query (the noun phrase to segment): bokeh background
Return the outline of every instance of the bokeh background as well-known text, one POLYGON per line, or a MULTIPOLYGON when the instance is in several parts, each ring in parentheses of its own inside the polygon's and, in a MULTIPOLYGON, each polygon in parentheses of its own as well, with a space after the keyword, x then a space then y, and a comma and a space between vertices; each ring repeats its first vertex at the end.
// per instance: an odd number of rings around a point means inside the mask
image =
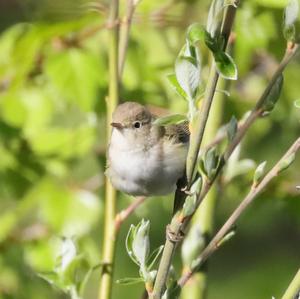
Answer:
MULTIPOLYGON (((39 277, 38 273, 52 271, 55 266, 57 240, 65 235, 74 238, 81 253, 85 254, 91 265, 99 264, 102 234, 105 157, 106 148, 105 125, 105 99, 108 84, 107 35, 105 24, 109 2, 74 0, 0 0, 0 299, 68 298, 68 296, 39 277)), ((209 262, 208 299, 242 299, 279 298, 300 266, 300 198, 295 186, 300 184, 300 159, 298 158, 291 168, 273 182, 240 219, 237 236, 213 256, 209 262)), ((166 75, 172 72, 175 59, 184 41, 186 26, 195 21, 205 24, 210 0, 176 0, 172 1, 142 0, 134 16, 121 93, 122 100, 134 100, 182 113, 186 111, 186 103, 173 92, 166 80, 166 75)), ((243 2, 238 12, 234 31, 236 38, 231 50, 239 71, 239 79, 227 86, 231 94, 223 98, 221 123, 227 123, 232 115, 239 118, 254 105, 284 52, 285 42, 281 29, 283 10, 287 0, 248 0, 243 2)), ((267 159, 269 168, 300 134, 300 111, 292 103, 300 97, 300 60, 298 56, 288 67, 285 73, 285 82, 281 98, 272 114, 256 123, 241 146, 239 155, 224 174, 224 182, 219 188, 216 227, 220 226, 243 197, 251 181, 254 165, 267 159)), ((127 256, 124 241, 130 223, 135 223, 143 217, 151 220, 151 247, 155 248, 164 242, 165 228, 172 210, 172 197, 150 198, 122 227, 117 247, 115 279, 137 276, 137 269, 127 256)), ((125 286, 114 284, 113 298, 139 298, 143 285, 125 286)), ((99 271, 94 271, 88 283, 84 298, 97 298, 99 271)), ((203 50, 203 87, 207 78, 208 50, 203 50)), ((126 207, 131 201, 130 197, 119 194, 118 209, 126 207)), ((181 269, 178 254, 175 267, 181 269)))

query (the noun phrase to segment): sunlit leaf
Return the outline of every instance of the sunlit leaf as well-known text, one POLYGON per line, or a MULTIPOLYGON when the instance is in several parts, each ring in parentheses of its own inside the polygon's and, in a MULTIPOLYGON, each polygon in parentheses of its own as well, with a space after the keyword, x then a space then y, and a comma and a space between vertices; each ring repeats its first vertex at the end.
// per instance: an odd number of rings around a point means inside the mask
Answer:
POLYGON ((187 31, 187 37, 192 44, 194 44, 200 41, 203 41, 205 37, 205 30, 203 26, 201 24, 197 23, 192 23, 194 24, 190 25, 187 31))
POLYGON ((72 49, 68 51, 50 56, 46 62, 45 71, 54 85, 60 93, 62 98, 77 104, 82 109, 89 112, 95 105, 97 98, 97 92, 100 87, 101 79, 100 74, 101 64, 97 58, 89 53, 78 49, 72 49))
POLYGON ((218 52, 215 56, 216 67, 219 74, 224 78, 230 80, 237 80, 238 74, 237 66, 232 58, 228 53, 224 52, 218 52))
POLYGON ((299 0, 289 0, 288 4, 285 9, 284 16, 284 34, 287 40, 290 40, 295 41, 297 33, 297 30, 295 26, 296 21, 299 19, 299 0))
POLYGON ((176 75, 174 74, 169 74, 167 77, 168 80, 171 86, 175 91, 178 95, 179 95, 184 99, 186 100, 187 99, 187 95, 186 93, 181 87, 176 78, 176 75))
POLYGON ((175 65, 175 70, 176 78, 179 84, 186 94, 189 100, 192 100, 195 96, 200 83, 201 63, 200 59, 200 55, 197 49, 193 46, 188 43, 185 44, 176 60, 175 65))
POLYGON ((300 99, 299 99, 295 101, 294 102, 295 107, 300 109, 300 99))

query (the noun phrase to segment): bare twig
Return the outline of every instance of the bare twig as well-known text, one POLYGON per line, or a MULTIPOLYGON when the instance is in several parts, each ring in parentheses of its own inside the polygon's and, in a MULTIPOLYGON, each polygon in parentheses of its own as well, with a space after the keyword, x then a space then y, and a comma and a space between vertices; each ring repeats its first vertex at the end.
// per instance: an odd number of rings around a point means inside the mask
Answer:
POLYGON ((282 163, 292 155, 296 153, 300 147, 300 136, 289 149, 270 171, 265 176, 260 183, 251 189, 247 195, 236 209, 211 241, 200 255, 197 260, 199 261, 197 265, 192 269, 184 274, 178 281, 178 285, 182 287, 189 279, 193 274, 219 247, 220 243, 227 233, 231 230, 233 226, 245 210, 264 189, 270 182, 273 179, 280 173, 282 163))
POLYGON ((127 0, 127 11, 121 23, 120 30, 120 34, 119 55, 119 63, 118 67, 119 71, 119 78, 123 77, 122 76, 123 71, 125 62, 126 54, 128 46, 129 34, 133 16, 135 9, 137 5, 138 1, 134 0, 127 0))
POLYGON ((128 207, 121 211, 116 215, 115 222, 115 226, 117 232, 120 228, 120 227, 125 220, 142 204, 143 204, 147 197, 141 196, 137 197, 135 199, 128 207))

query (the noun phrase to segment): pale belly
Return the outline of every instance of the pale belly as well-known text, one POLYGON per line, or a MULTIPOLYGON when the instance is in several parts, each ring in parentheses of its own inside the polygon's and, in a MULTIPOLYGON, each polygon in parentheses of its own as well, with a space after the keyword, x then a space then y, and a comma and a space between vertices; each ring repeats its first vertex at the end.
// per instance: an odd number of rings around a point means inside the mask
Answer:
POLYGON ((121 148, 117 146, 110 146, 109 151, 109 165, 108 174, 112 183, 116 189, 131 195, 138 196, 164 195, 172 192, 175 190, 177 180, 183 175, 184 171, 188 145, 186 144, 173 144, 171 141, 165 144, 163 150, 161 144, 157 144, 150 149, 146 150, 140 147, 131 149, 125 148, 121 148))

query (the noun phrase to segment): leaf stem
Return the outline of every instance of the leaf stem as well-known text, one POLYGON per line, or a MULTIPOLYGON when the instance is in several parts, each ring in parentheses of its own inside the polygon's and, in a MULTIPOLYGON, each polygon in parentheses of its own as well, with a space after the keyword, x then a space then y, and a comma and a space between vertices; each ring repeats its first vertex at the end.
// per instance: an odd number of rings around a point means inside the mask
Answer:
MULTIPOLYGON (((116 232, 115 231, 116 200, 116 191, 112 186, 108 178, 106 178, 105 208, 104 217, 104 230, 102 260, 104 266, 100 278, 100 287, 98 295, 98 299, 107 299, 111 298, 113 274, 113 268, 115 253, 116 232)), ((119 87, 118 64, 118 51, 119 27, 118 23, 119 7, 119 0, 111 0, 110 5, 110 10, 108 22, 109 38, 109 94, 107 100, 107 125, 106 123, 107 131, 107 137, 109 137, 111 133, 111 120, 112 114, 118 104, 119 98, 119 87)))
POLYGON ((179 279, 178 284, 181 287, 186 283, 193 274, 219 247, 218 245, 220 242, 231 229, 245 210, 264 189, 270 182, 273 179, 279 174, 280 167, 281 163, 287 159, 290 155, 294 154, 299 150, 300 146, 300 136, 284 155, 268 173, 256 187, 251 189, 247 195, 240 204, 234 211, 222 227, 200 255, 197 259, 199 262, 194 268, 187 272, 179 279))

